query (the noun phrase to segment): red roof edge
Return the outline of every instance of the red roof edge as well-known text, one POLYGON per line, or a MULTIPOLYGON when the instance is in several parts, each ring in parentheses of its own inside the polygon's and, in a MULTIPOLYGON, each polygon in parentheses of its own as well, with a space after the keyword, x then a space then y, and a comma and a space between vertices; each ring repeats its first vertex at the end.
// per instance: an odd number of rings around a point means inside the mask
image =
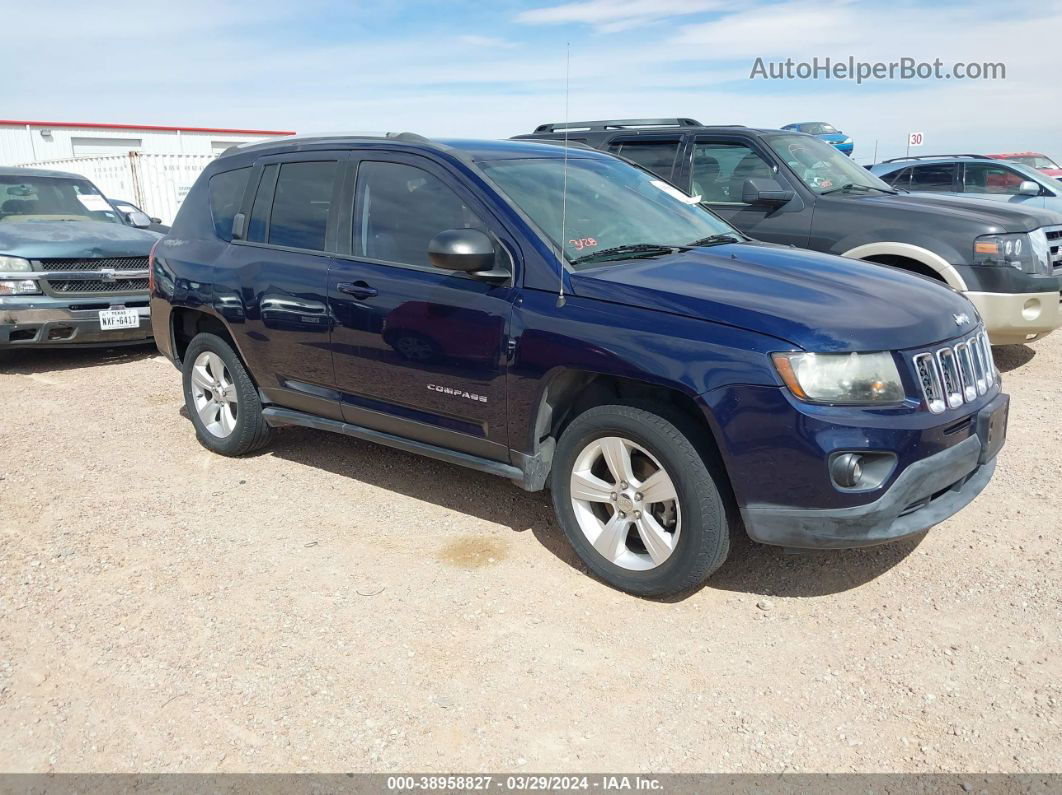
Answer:
POLYGON ((196 127, 159 125, 69 122, 18 120, 0 119, 0 126, 16 126, 105 129, 123 129, 192 132, 230 134, 273 135, 279 136, 294 135, 294 131, 263 130, 224 128, 196 127))

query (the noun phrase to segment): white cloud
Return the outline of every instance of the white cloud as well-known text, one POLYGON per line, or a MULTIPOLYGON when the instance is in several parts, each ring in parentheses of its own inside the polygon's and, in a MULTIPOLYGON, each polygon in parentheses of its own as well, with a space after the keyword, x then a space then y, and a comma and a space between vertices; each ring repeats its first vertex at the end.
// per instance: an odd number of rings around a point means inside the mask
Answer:
POLYGON ((459 37, 459 41, 463 43, 471 46, 495 49, 511 49, 519 46, 518 43, 499 37, 488 36, 472 34, 467 34, 459 37))
POLYGON ((725 0, 626 0, 584 0, 532 9, 519 13, 516 17, 517 22, 529 24, 588 24, 603 32, 616 32, 672 17, 715 11, 731 4, 725 0))

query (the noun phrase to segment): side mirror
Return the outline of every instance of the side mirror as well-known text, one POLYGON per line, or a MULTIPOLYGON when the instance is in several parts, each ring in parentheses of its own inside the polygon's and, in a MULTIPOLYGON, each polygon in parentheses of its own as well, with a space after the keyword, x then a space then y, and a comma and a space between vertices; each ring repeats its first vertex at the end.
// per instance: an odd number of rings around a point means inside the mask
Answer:
POLYGON ((508 271, 495 271, 496 254, 493 243, 487 235, 480 231, 472 229, 450 229, 437 234, 430 242, 428 248, 428 256, 433 265, 441 269, 462 271, 486 278, 508 277, 508 271))
POLYGON ((155 217, 151 217, 150 220, 152 224, 160 225, 163 223, 162 222, 161 218, 155 217))
POLYGON ((1026 196, 1040 196, 1040 186, 1035 182, 1030 180, 1026 180, 1021 182, 1018 189, 1018 194, 1026 196))
POLYGON ((152 219, 144 213, 139 211, 133 211, 126 214, 126 218, 132 226, 143 229, 148 227, 152 224, 152 219))
POLYGON ((741 197, 743 203, 757 205, 771 205, 778 206, 788 203, 794 196, 793 191, 784 189, 774 178, 749 178, 743 183, 741 197))

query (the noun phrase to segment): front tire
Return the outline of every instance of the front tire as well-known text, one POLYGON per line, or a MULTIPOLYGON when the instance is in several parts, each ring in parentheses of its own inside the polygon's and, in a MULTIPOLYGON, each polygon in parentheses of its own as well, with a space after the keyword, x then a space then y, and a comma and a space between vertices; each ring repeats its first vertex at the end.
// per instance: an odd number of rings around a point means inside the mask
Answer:
POLYGON ((552 496, 559 522, 570 543, 591 572, 613 587, 641 596, 663 596, 686 591, 700 584, 724 563, 729 550, 729 530, 724 502, 711 472, 689 436, 679 429, 688 424, 662 407, 659 411, 619 405, 593 407, 573 420, 560 438, 552 470, 552 496))
POLYGON ((207 333, 202 333, 193 338, 184 354, 182 370, 186 409, 201 444, 212 451, 227 456, 239 456, 260 448, 266 444, 270 435, 270 429, 265 420, 257 390, 245 368, 233 348, 223 338, 207 333))

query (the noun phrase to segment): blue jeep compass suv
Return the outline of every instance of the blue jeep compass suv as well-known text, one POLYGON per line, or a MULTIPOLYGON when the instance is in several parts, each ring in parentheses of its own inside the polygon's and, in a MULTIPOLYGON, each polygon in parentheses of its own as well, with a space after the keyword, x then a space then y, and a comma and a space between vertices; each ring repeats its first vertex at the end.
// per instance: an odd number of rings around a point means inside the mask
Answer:
POLYGON ((724 562, 731 529, 743 527, 756 541, 795 547, 849 547, 882 542, 924 531, 969 503, 988 483, 1004 438, 1008 406, 981 322, 972 304, 952 289, 920 276, 834 256, 751 241, 684 193, 649 172, 604 153, 534 142, 435 141, 405 133, 374 137, 299 138, 232 148, 203 172, 151 259, 152 322, 158 346, 181 369, 188 412, 202 445, 227 456, 263 446, 275 426, 298 425, 330 430, 500 475, 532 491, 549 486, 560 525, 589 570, 614 586, 645 596, 672 593, 697 585, 724 562))

